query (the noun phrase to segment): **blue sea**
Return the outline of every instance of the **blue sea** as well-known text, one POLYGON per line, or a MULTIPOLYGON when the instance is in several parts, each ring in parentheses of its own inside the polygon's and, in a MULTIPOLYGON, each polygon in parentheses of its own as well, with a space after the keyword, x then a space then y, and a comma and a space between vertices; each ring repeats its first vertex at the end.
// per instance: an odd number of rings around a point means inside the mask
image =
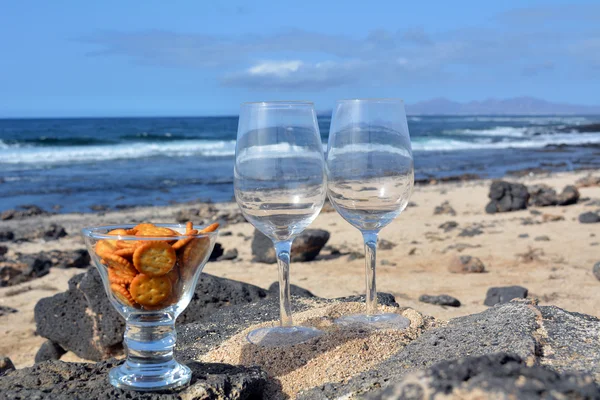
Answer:
MULTIPOLYGON (((93 205, 105 205, 112 209, 142 205, 156 205, 200 201, 231 201, 233 196, 233 160, 238 117, 174 117, 170 118, 89 118, 67 119, 0 119, 0 211, 26 204, 35 204, 49 210, 64 212, 90 212, 93 205)), ((414 155, 416 179, 422 181, 472 174, 482 177, 499 177, 526 169, 538 169, 554 171, 600 168, 600 132, 578 133, 577 127, 600 122, 600 116, 414 116, 408 118, 414 155)), ((320 116, 319 123, 323 144, 327 143, 330 120, 329 116, 320 116)))

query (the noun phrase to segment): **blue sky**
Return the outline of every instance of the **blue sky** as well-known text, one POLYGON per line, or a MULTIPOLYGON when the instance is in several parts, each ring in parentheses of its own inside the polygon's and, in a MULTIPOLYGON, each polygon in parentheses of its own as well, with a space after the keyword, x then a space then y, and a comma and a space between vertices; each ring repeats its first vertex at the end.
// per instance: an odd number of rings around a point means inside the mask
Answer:
POLYGON ((315 101, 318 109, 329 109, 336 99, 352 97, 403 97, 408 104, 440 96, 462 101, 529 95, 557 102, 600 105, 600 2, 512 1, 495 2, 473 1, 250 1, 246 2, 190 1, 5 1, 0 17, 0 117, 160 115, 199 115, 236 114, 242 101, 303 99, 315 101))

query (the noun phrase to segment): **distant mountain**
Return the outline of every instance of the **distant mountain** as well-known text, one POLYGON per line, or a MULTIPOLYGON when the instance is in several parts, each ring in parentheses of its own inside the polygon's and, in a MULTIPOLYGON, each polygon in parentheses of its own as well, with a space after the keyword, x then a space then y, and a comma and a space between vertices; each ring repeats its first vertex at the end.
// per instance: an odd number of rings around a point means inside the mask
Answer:
POLYGON ((437 98, 413 104, 406 105, 407 113, 411 115, 555 115, 559 114, 576 115, 600 115, 600 106, 590 106, 569 104, 553 103, 543 100, 531 97, 517 97, 508 99, 489 99, 481 101, 474 101, 463 103, 452 101, 445 98, 437 98))

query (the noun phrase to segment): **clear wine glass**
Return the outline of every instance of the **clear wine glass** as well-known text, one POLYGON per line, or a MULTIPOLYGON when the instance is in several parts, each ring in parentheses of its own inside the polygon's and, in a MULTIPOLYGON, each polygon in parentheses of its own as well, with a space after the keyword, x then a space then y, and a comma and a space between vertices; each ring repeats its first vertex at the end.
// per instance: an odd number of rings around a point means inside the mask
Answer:
POLYGON ((412 150, 403 101, 398 99, 357 99, 338 101, 333 112, 329 138, 326 165, 328 196, 333 206, 344 219, 361 231, 364 240, 366 275, 366 314, 343 317, 338 322, 343 324, 362 323, 377 327, 401 329, 408 327, 410 321, 397 314, 380 314, 377 309, 376 275, 375 271, 377 242, 379 231, 400 214, 406 208, 414 183, 414 172, 412 150))
POLYGON ((236 201, 247 220, 273 241, 278 262, 280 298, 280 327, 255 329, 247 337, 251 343, 267 346, 291 345, 303 342, 321 334, 319 330, 310 327, 292 326, 289 274, 291 246, 293 239, 305 229, 319 214, 326 196, 323 148, 313 104, 309 102, 284 101, 280 102, 242 103, 239 120, 234 171, 234 184, 236 201))

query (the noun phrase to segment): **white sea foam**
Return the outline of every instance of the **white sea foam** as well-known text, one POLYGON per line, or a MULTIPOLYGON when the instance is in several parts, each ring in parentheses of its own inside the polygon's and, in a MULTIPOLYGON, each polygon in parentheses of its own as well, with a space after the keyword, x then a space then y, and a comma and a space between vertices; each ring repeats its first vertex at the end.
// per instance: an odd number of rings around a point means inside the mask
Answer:
POLYGON ((518 137, 522 137, 527 136, 528 130, 527 128, 505 127, 493 127, 495 128, 476 130, 478 129, 467 129, 445 130, 442 132, 443 134, 458 135, 481 136, 495 136, 518 137))
POLYGON ((15 164, 65 164, 73 162, 84 162, 123 159, 135 159, 159 156, 229 156, 235 153, 235 141, 199 141, 175 141, 167 143, 135 143, 106 146, 31 147, 0 146, 0 163, 15 164))

